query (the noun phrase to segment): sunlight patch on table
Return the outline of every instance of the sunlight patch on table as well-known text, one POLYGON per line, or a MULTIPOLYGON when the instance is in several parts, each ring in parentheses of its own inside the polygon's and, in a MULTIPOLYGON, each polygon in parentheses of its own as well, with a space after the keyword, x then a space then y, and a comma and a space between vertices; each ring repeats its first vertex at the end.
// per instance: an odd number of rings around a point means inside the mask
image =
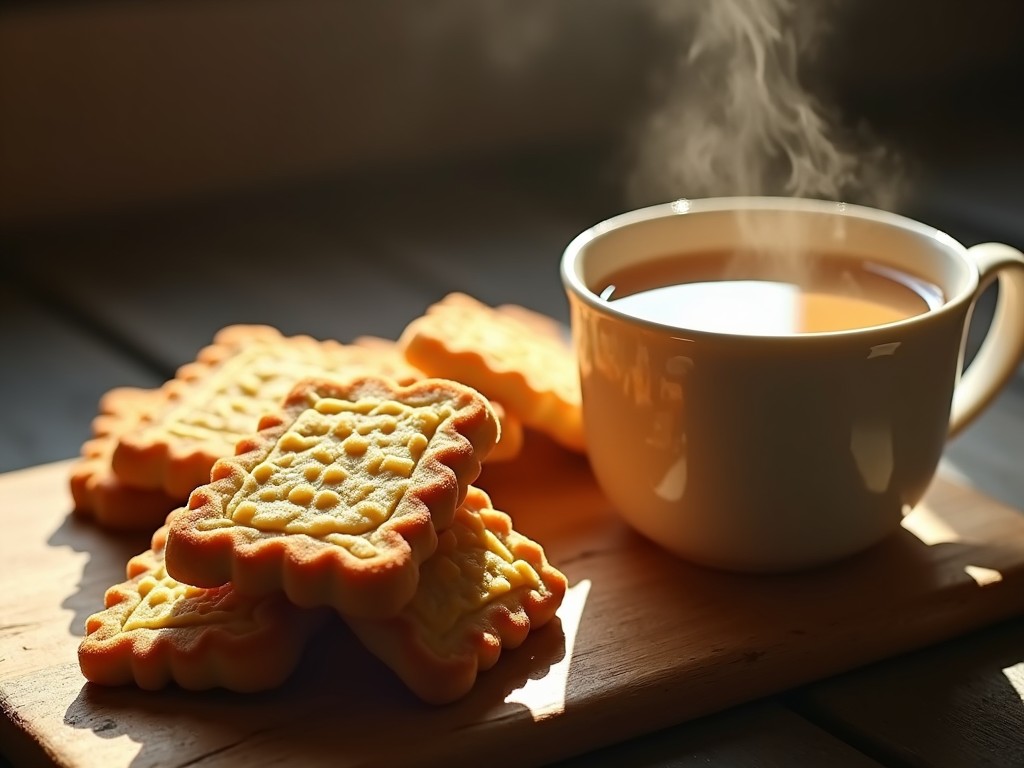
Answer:
MULTIPOLYGON (((901 523, 902 527, 928 546, 947 544, 965 544, 966 540, 950 523, 925 504, 921 504, 916 508, 906 513, 901 523)), ((1003 581, 1003 574, 997 569, 971 564, 966 564, 963 569, 964 573, 973 580, 978 587, 986 587, 1003 581)))
POLYGON ((999 570, 973 565, 966 565, 964 569, 965 573, 973 579, 980 588, 1003 581, 1003 575, 999 570))
POLYGON ((929 546, 940 544, 956 543, 962 540, 957 531, 945 520, 925 504, 921 504, 906 515, 901 522, 902 527, 915 536, 923 543, 929 546))
POLYGON ((521 688, 511 691, 505 699, 505 703, 516 703, 528 708, 535 723, 564 712, 569 672, 576 638, 591 585, 590 580, 584 579, 568 589, 558 612, 564 637, 565 649, 563 658, 551 666, 546 675, 539 679, 529 678, 521 688))
POLYGON ((1002 673, 1024 703, 1024 661, 1003 669, 1002 673))

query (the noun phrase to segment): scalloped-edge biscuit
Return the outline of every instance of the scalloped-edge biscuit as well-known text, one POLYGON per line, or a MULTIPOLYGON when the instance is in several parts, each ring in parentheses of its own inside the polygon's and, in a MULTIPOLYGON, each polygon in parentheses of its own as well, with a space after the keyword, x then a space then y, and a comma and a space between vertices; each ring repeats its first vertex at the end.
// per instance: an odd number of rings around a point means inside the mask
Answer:
POLYGON ((498 426, 488 401, 475 390, 455 382, 427 378, 404 388, 387 379, 368 377, 345 382, 311 379, 298 383, 279 413, 262 418, 258 434, 239 442, 237 456, 217 461, 208 484, 192 492, 187 511, 176 513, 170 528, 166 553, 168 573, 181 581, 209 588, 230 581, 243 594, 265 594, 282 589, 291 601, 302 606, 331 605, 341 614, 381 617, 393 615, 415 594, 419 564, 435 551, 438 531, 449 526, 483 460, 498 438, 498 426))
POLYGON ((428 377, 427 375, 407 361, 401 348, 395 340, 371 335, 360 335, 352 340, 352 345, 369 351, 379 355, 381 361, 395 370, 405 371, 408 375, 408 379, 402 383, 411 383, 415 379, 428 377))
POLYGON ((182 584, 166 575, 162 545, 167 528, 160 528, 154 536, 152 548, 128 561, 127 580, 106 590, 104 610, 89 617, 78 654, 81 671, 90 682, 107 686, 136 685, 142 689, 157 690, 173 683, 190 690, 224 688, 239 692, 250 692, 275 688, 287 679, 297 665, 310 635, 327 620, 330 612, 305 610, 292 605, 280 594, 257 598, 241 596, 229 584, 208 590, 182 584))
POLYGON ((537 315, 533 322, 524 320, 523 315, 537 314, 525 309, 494 309, 465 294, 452 293, 427 309, 426 313, 409 324, 399 340, 408 361, 429 375, 455 379, 475 388, 502 404, 527 427, 546 433, 566 448, 580 452, 585 450, 579 379, 575 357, 569 344, 557 333, 553 320, 537 315))
POLYGON ((121 435, 111 461, 114 471, 120 480, 131 487, 161 489, 171 497, 186 499, 194 488, 208 481, 210 471, 216 459, 234 454, 235 442, 254 431, 261 415, 275 410, 297 381, 312 376, 344 378, 373 374, 393 379, 399 383, 408 383, 424 375, 395 357, 366 346, 342 344, 331 339, 322 341, 303 335, 285 337, 273 327, 261 325, 231 325, 216 333, 213 343, 199 351, 195 360, 179 368, 174 377, 159 389, 163 402, 138 427, 121 435))
POLYGON ((487 494, 472 486, 451 527, 441 534, 436 553, 421 565, 418 593, 398 616, 385 620, 345 619, 367 649, 390 667, 415 694, 428 703, 445 704, 462 697, 473 687, 479 672, 493 667, 503 650, 519 647, 531 631, 551 621, 562 601, 568 584, 564 575, 548 563, 542 546, 513 530, 510 516, 493 508, 487 494))
POLYGON ((553 338, 564 344, 570 344, 571 335, 568 327, 551 317, 522 306, 514 304, 505 304, 494 307, 497 313, 511 318, 529 327, 537 333, 553 338))
POLYGON ((187 495, 175 499, 160 489, 139 489, 125 484, 112 470, 111 461, 119 436, 137 427, 162 402, 156 390, 123 387, 109 390, 100 400, 99 413, 92 423, 93 438, 83 444, 80 459, 71 467, 70 488, 74 504, 73 511, 76 516, 91 519, 100 526, 107 529, 152 531, 162 525, 168 513, 185 502, 187 495))
MULTIPOLYGON (((500 402, 490 400, 500 426, 500 439, 483 463, 489 464, 512 461, 521 454, 525 438, 521 421, 512 415, 500 402)), ((401 348, 396 341, 373 336, 359 336, 352 341, 354 345, 367 347, 389 357, 389 362, 393 365, 406 364, 413 370, 418 370, 407 361, 401 348)), ((508 311, 514 316, 519 317, 519 310, 534 315, 530 310, 523 310, 513 304, 502 307, 498 307, 499 311, 508 311)), ((554 326, 558 325, 555 321, 538 316, 543 323, 545 319, 554 326)), ((419 377, 428 377, 421 370, 419 377)), ((549 326, 544 325, 545 330, 550 330, 549 326)))
POLYGON ((405 357, 403 351, 395 340, 369 335, 361 335, 352 340, 350 347, 363 351, 367 367, 374 370, 368 370, 367 374, 374 374, 393 379, 398 383, 407 385, 427 376, 424 372, 411 364, 405 357))

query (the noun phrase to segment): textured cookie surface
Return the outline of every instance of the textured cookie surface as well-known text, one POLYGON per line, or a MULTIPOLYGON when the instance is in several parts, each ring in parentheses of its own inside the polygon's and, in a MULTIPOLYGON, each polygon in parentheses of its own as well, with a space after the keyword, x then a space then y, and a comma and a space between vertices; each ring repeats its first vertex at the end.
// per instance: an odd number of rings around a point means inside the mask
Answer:
POLYGON ((475 388, 502 404, 526 426, 545 432, 564 446, 577 451, 584 450, 580 388, 575 358, 569 345, 556 331, 554 321, 524 309, 494 309, 464 294, 453 293, 428 309, 425 315, 410 323, 399 341, 409 362, 431 375, 455 379, 475 388))
MULTIPOLYGON (((520 455, 524 442, 523 426, 520 420, 497 401, 490 400, 500 426, 500 440, 485 459, 485 463, 495 463, 511 461, 520 455)), ((418 372, 418 378, 424 378, 428 375, 413 366, 405 357, 402 347, 395 341, 371 336, 360 336, 353 340, 353 344, 373 350, 388 360, 389 365, 396 367, 407 365, 411 371, 418 372)), ((519 317, 520 308, 511 305, 498 308, 502 312, 507 311, 515 317, 519 317)), ((523 310, 532 319, 535 314, 527 310, 523 310)), ((550 326, 545 325, 543 330, 548 331, 550 326)))
POLYGON ((162 401, 157 391, 125 387, 109 390, 100 401, 100 413, 93 421, 93 438, 83 445, 80 459, 72 467, 70 475, 70 487, 74 503, 74 513, 81 517, 93 519, 98 525, 109 529, 154 531, 163 523, 168 513, 185 501, 185 496, 175 499, 160 489, 139 489, 125 484, 114 472, 111 465, 112 457, 120 436, 136 428, 147 419, 162 401))
POLYGON ((453 525, 441 535, 436 553, 421 566, 417 594, 398 616, 384 620, 346 619, 366 647, 386 663, 422 700, 437 704, 450 702, 470 691, 479 672, 495 665, 503 648, 519 647, 531 630, 546 624, 554 615, 566 592, 566 578, 548 563, 541 546, 513 530, 509 516, 493 509, 485 492, 471 487, 465 502, 456 515, 453 525))
POLYGON ((216 462, 209 484, 191 494, 188 511, 175 517, 168 536, 167 559, 169 574, 182 581, 210 588, 229 581, 244 594, 265 594, 282 589, 291 601, 301 606, 330 605, 343 614, 379 617, 393 615, 415 594, 419 564, 434 552, 438 531, 447 528, 499 433, 490 404, 477 392, 456 382, 426 379, 404 388, 384 379, 369 377, 343 383, 312 379, 297 384, 278 415, 263 417, 260 432, 238 444, 239 455, 216 462))
POLYGON ((173 498, 186 498, 193 488, 208 481, 210 469, 218 458, 233 455, 236 441, 253 432, 261 415, 275 410, 298 380, 311 376, 349 377, 370 374, 392 378, 403 384, 423 375, 396 357, 365 345, 344 345, 334 341, 319 341, 307 336, 285 337, 269 326, 234 325, 226 327, 216 334, 213 344, 200 351, 195 361, 180 368, 174 378, 159 389, 163 402, 140 426, 122 435, 111 461, 115 472, 124 483, 139 488, 161 488, 173 498))
POLYGON ((78 655, 83 675, 93 683, 111 686, 134 684, 145 689, 159 689, 173 683, 193 691, 219 687, 242 692, 262 690, 278 686, 290 675, 299 660, 308 638, 327 616, 323 611, 308 611, 293 606, 280 595, 257 598, 241 596, 229 585, 207 590, 179 583, 166 574, 162 545, 166 529, 157 530, 152 549, 131 559, 128 565, 128 581, 110 588, 105 595, 105 609, 89 618, 78 655))

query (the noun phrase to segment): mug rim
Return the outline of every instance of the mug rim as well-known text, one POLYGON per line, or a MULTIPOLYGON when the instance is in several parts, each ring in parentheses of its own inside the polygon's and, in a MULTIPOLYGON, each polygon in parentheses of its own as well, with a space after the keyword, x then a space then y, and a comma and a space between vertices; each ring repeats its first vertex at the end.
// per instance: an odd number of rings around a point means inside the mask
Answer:
POLYGON ((923 322, 936 315, 954 311, 962 304, 971 300, 978 288, 979 276, 977 268, 967 256, 967 247, 943 231, 906 216, 858 204, 810 198, 759 196, 728 196, 693 199, 683 198, 621 213, 599 222, 580 233, 566 246, 561 258, 560 271, 563 285, 579 299, 594 309, 628 323, 661 332, 684 333, 695 338, 781 340, 847 337, 873 333, 881 329, 896 329, 923 322), (931 241, 953 256, 968 278, 965 286, 957 293, 948 297, 939 305, 914 316, 883 324, 843 330, 793 334, 748 334, 701 330, 649 320, 623 311, 601 298, 583 282, 578 267, 588 244, 609 232, 652 220, 711 212, 743 211, 741 210, 773 210, 848 216, 876 222, 904 230, 931 241))

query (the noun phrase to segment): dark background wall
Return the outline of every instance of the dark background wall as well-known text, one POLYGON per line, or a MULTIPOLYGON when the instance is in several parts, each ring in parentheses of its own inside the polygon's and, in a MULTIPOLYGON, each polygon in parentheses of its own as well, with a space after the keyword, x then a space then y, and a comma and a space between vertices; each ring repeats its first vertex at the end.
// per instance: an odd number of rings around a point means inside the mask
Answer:
MULTIPOLYGON (((198 0, 134 3, 118 0, 12 3, 0 8, 0 225, 227 196, 284 185, 401 169, 424 169, 546 151, 586 152, 612 166, 630 125, 650 106, 659 69, 690 41, 662 34, 648 3, 595 0, 389 0, 198 0)), ((830 0, 812 4, 824 25, 803 68, 803 78, 845 124, 869 124, 877 138, 898 149, 920 182, 909 205, 972 219, 1005 239, 1018 231, 1012 214, 1021 198, 1011 181, 1024 166, 1020 144, 1024 88, 1024 4, 1013 0, 937 1, 830 0)))

